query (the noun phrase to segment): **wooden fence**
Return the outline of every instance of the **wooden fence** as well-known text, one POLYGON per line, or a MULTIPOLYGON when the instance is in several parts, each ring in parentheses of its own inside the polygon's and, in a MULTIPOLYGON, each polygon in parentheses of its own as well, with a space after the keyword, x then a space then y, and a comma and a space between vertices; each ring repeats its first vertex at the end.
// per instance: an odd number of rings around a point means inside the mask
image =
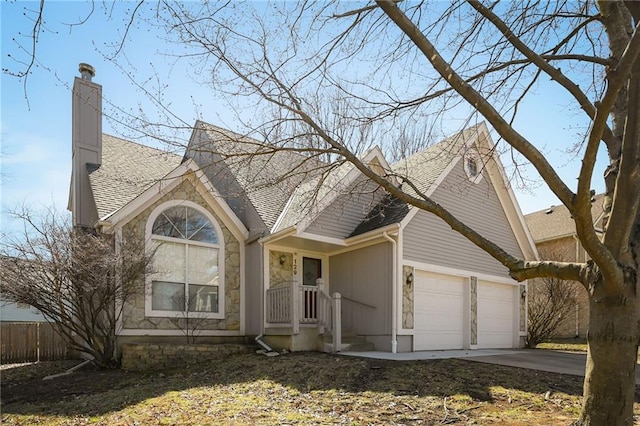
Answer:
POLYGON ((0 344, 1 348, 0 357, 0 363, 4 364, 9 363, 15 363, 43 361, 66 359, 69 355, 67 341, 56 333, 52 324, 44 322, 11 322, 7 323, 0 323, 0 344))

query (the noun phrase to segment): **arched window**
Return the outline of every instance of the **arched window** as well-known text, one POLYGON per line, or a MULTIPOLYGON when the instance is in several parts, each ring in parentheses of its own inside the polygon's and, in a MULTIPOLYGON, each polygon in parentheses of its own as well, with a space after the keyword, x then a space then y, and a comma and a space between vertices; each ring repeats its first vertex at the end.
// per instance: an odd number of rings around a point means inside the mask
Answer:
POLYGON ((196 204, 188 201, 174 201, 163 204, 153 212, 147 225, 148 244, 153 252, 153 271, 147 284, 146 314, 150 316, 162 316, 177 317, 182 316, 222 318, 224 314, 224 269, 223 236, 213 216, 196 204))
POLYGON ((469 180, 475 183, 479 183, 482 179, 482 170, 481 172, 482 163, 477 153, 472 151, 466 153, 463 159, 463 164, 464 170, 469 180))
POLYGON ((477 176, 478 172, 478 168, 477 163, 475 158, 468 158, 466 159, 467 163, 467 167, 468 173, 470 178, 474 178, 477 176))

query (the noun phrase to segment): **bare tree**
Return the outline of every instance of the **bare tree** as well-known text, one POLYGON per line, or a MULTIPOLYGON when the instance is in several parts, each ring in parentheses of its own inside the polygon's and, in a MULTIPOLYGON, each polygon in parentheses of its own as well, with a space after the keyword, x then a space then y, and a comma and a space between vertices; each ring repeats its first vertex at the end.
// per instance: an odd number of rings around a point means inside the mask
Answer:
MULTIPOLYGON (((160 2, 149 23, 164 20, 167 35, 179 43, 203 82, 233 100, 246 95, 253 111, 272 109, 271 116, 252 115, 247 127, 268 136, 269 146, 285 150, 295 149, 352 164, 371 180, 396 198, 436 215, 506 267, 513 278, 519 281, 541 277, 580 282, 590 295, 590 318, 583 408, 579 423, 585 425, 633 424, 636 355, 640 338, 639 251, 640 203, 640 41, 640 4, 633 1, 537 1, 504 3, 463 0, 448 3, 378 1, 362 5, 340 2, 312 2, 263 4, 253 13, 247 4, 189 3, 160 2), (580 242, 592 260, 587 263, 521 259, 475 231, 415 187, 405 175, 389 170, 381 174, 362 163, 359 156, 374 144, 397 139, 398 123, 436 123, 448 116, 467 114, 472 122, 482 116, 497 133, 502 150, 518 165, 525 164, 536 172, 572 215, 580 242), (581 161, 577 184, 564 182, 545 156, 544 143, 520 130, 519 112, 540 85, 549 83, 572 104, 565 109, 582 114, 586 124, 583 140, 574 146, 563 141, 553 141, 573 151, 581 161), (599 147, 607 152, 609 166, 605 174, 605 227, 603 235, 596 234, 591 216, 590 193, 599 147), (313 141, 303 148, 290 142, 296 140, 313 141)), ((519 166, 511 177, 520 177, 519 166)))
POLYGON ((538 344, 543 342, 553 336, 567 317, 574 309, 576 302, 575 291, 577 290, 562 280, 550 277, 536 279, 529 283, 528 312, 527 318, 528 320, 527 339, 526 346, 534 349, 538 344))
POLYGON ((73 229, 69 220, 52 210, 39 214, 24 208, 11 214, 24 223, 24 231, 18 236, 5 236, 0 250, 3 265, 0 271, 0 290, 4 299, 14 302, 28 304, 39 310, 49 321, 56 325, 56 331, 68 340, 71 348, 87 355, 100 367, 113 368, 119 365, 116 343, 116 335, 123 308, 133 295, 140 291, 150 264, 150 255, 146 253, 142 242, 125 241, 116 246, 112 237, 94 234, 83 229, 73 229))
POLYGON ((263 102, 278 111, 260 126, 267 135, 288 135, 285 139, 268 142, 290 150, 289 141, 299 136, 315 141, 306 148, 352 164, 394 197, 434 214, 507 267, 511 276, 519 281, 540 277, 579 282, 587 289, 590 299, 589 347, 581 424, 633 424, 636 353, 640 336, 638 237, 640 222, 640 60, 640 8, 636 2, 553 2, 541 1, 486 4, 478 0, 458 1, 452 4, 380 0, 353 10, 351 4, 302 2, 295 7, 272 5, 275 12, 266 19, 263 9, 253 15, 226 8, 167 4, 166 26, 179 42, 191 48, 189 56, 199 69, 210 69, 212 87, 233 97, 246 96, 263 102), (466 111, 462 105, 469 105, 471 121, 482 115, 500 137, 500 143, 518 163, 527 163, 570 211, 581 243, 592 260, 586 263, 520 259, 475 231, 419 190, 406 176, 390 170, 381 175, 361 161, 359 155, 381 139, 373 137, 351 138, 366 125, 369 135, 385 135, 387 140, 394 140, 394 127, 409 116, 418 120, 466 111), (544 155, 541 141, 531 140, 518 130, 518 111, 545 79, 553 81, 557 92, 567 96, 589 124, 582 142, 576 145, 574 153, 582 159, 576 187, 563 181, 544 155), (602 145, 607 151, 610 165, 606 173, 606 229, 601 239, 596 233, 591 216, 590 195, 597 152, 602 145), (318 95, 342 102, 317 103, 318 95), (394 184, 400 180, 408 193, 394 184))
MULTIPOLYGON (((580 283, 575 281, 567 281, 553 277, 542 277, 530 281, 528 287, 528 314, 527 347, 533 347, 542 342, 556 336, 563 328, 567 328, 580 303, 584 301, 584 289, 580 283)), ((560 246, 537 247, 541 258, 565 262, 573 258, 568 248, 560 246)), ((574 320, 572 329, 577 327, 574 320)))
POLYGON ((195 344, 202 330, 202 327, 206 325, 207 319, 206 312, 196 310, 195 306, 197 302, 197 294, 192 294, 188 297, 182 296, 176 296, 172 297, 173 303, 180 308, 179 310, 180 316, 175 318, 171 318, 171 322, 183 332, 188 345, 195 344))

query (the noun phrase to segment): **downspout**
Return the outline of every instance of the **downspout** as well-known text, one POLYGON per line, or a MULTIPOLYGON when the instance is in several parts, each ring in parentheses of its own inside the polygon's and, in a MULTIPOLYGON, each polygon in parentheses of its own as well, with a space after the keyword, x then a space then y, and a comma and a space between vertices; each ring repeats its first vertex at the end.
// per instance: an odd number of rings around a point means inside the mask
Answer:
POLYGON ((397 317, 396 313, 397 295, 397 281, 396 283, 397 275, 397 244, 395 240, 389 236, 386 231, 382 234, 385 239, 391 242, 392 246, 392 257, 393 261, 392 272, 392 339, 391 341, 392 353, 397 353, 397 317))
MULTIPOLYGON (((260 335, 256 336, 255 341, 257 343, 269 353, 274 351, 273 349, 265 343, 262 339, 264 335, 265 329, 264 325, 265 317, 265 313, 264 288, 261 288, 260 295, 260 303, 262 314, 260 320, 260 328, 261 332, 260 335)), ((260 255, 260 265, 264 265, 264 248, 261 243, 259 247, 260 255)), ((264 285, 265 276, 261 281, 261 286, 265 286, 264 285)), ((252 239, 252 242, 257 240, 260 236, 258 238, 252 239)), ((264 268, 260 268, 262 269, 262 274, 264 274, 264 268)))
POLYGON ((263 334, 261 334, 255 338, 255 341, 263 348, 268 352, 273 352, 273 349, 269 346, 262 340, 263 334))

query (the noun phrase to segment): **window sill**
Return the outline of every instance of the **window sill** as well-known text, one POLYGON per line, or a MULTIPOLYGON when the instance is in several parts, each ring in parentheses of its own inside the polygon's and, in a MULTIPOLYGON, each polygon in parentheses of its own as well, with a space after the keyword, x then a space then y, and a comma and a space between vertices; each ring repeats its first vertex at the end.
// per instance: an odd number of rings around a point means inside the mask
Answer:
POLYGON ((167 311, 149 310, 145 310, 145 317, 164 318, 171 318, 200 319, 225 319, 224 311, 220 313, 200 312, 188 312, 167 311))

